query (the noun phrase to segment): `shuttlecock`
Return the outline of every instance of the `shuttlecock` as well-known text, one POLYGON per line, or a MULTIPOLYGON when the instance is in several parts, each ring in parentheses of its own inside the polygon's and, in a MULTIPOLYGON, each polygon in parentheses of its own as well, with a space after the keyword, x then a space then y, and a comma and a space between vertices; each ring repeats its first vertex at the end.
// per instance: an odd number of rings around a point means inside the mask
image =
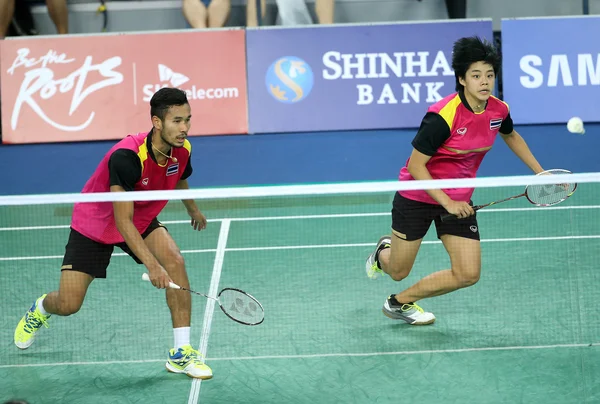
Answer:
POLYGON ((583 122, 580 117, 572 117, 567 123, 567 129, 572 133, 581 134, 585 134, 585 130, 583 122))

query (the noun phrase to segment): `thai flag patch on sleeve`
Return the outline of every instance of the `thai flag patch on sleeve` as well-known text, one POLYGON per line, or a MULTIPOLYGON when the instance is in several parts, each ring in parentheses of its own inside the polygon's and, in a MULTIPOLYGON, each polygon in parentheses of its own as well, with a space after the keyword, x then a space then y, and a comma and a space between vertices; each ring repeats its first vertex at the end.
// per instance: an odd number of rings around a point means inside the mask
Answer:
POLYGON ((490 122, 490 130, 498 129, 501 127, 503 120, 502 118, 498 118, 494 119, 491 119, 490 122))
POLYGON ((166 176, 174 175, 178 173, 179 165, 179 163, 176 163, 169 165, 167 168, 166 176))

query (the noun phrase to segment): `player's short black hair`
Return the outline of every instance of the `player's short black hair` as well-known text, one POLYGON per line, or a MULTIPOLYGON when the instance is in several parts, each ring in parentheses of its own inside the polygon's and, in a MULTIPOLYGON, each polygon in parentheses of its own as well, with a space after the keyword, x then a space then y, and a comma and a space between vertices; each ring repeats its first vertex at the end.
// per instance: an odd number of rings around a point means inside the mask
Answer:
POLYGON ((456 82, 456 91, 464 90, 459 81, 459 77, 464 78, 469 67, 474 63, 479 62, 483 62, 491 65, 496 75, 500 72, 501 58, 495 46, 489 42, 477 36, 465 37, 458 40, 453 44, 452 67, 455 72, 456 82))
POLYGON ((162 121, 163 121, 168 109, 173 106, 178 106, 188 104, 187 96, 185 91, 175 88, 164 87, 157 91, 152 97, 150 101, 151 110, 150 111, 151 117, 156 116, 162 121))

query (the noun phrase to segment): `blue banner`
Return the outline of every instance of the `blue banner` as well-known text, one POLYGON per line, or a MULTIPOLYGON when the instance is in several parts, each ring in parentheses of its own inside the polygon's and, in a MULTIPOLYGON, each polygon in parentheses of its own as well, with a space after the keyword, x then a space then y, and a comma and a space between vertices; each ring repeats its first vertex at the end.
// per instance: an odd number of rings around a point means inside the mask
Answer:
POLYGON ((249 133, 256 133, 403 128, 418 127, 427 107, 455 90, 455 79, 451 64, 452 44, 461 37, 477 35, 492 42, 492 20, 486 20, 450 21, 350 26, 323 26, 295 28, 248 29, 247 34, 248 85, 249 95, 249 133))
POLYGON ((532 124, 563 123, 573 116, 578 116, 586 122, 593 121, 600 121, 600 16, 582 16, 581 17, 502 20, 503 73, 503 98, 511 106, 511 115, 516 124, 532 124))

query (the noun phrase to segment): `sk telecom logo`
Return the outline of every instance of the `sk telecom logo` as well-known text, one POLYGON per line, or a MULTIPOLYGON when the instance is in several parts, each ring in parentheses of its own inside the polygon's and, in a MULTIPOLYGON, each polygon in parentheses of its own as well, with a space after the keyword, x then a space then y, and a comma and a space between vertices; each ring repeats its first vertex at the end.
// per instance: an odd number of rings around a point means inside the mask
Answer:
POLYGON ((173 87, 177 87, 189 81, 188 77, 180 73, 175 72, 167 66, 162 64, 158 64, 159 74, 159 79, 161 82, 168 82, 173 87))
POLYGON ((171 87, 178 88, 186 92, 188 100, 218 99, 225 98, 239 98, 239 90, 235 87, 225 87, 205 88, 199 87, 194 84, 190 85, 190 78, 183 74, 175 71, 166 65, 158 64, 158 79, 159 83, 153 84, 145 84, 142 89, 144 94, 143 101, 148 102, 159 89, 166 87, 171 87), (188 82, 187 86, 182 86, 188 82))

